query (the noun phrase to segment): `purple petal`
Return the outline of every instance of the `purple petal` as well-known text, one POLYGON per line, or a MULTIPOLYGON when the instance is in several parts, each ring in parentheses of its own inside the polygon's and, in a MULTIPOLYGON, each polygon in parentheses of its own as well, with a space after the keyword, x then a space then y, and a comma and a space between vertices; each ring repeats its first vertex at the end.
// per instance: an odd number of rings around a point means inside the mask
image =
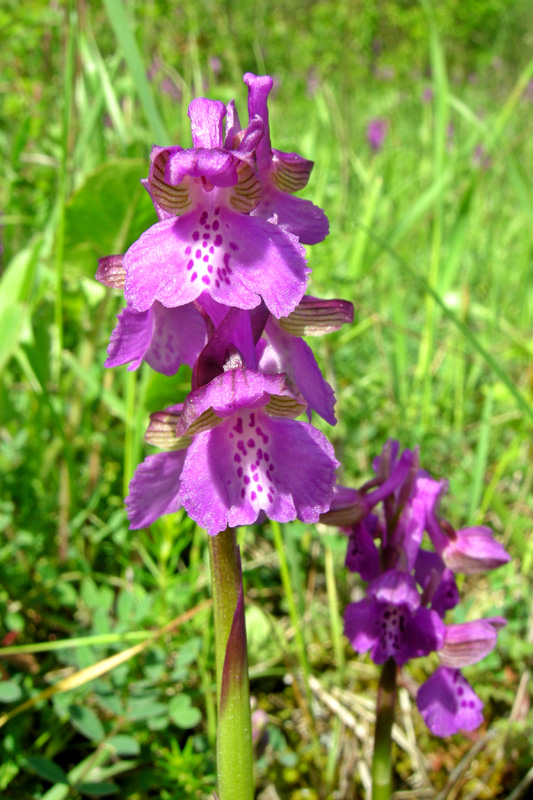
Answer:
POLYGON ((381 635, 381 626, 383 611, 383 605, 369 598, 358 602, 348 604, 344 613, 344 632, 355 651, 362 654, 375 647, 381 635))
POLYGON ((289 386, 285 374, 267 375, 247 369, 231 369, 218 376, 209 383, 190 393, 186 399, 182 416, 178 429, 179 434, 185 434, 190 426, 203 414, 210 409, 220 418, 228 418, 241 409, 254 409, 269 404, 273 396, 282 400, 286 398, 290 402, 297 401, 301 406, 298 413, 305 409, 305 401, 295 393, 294 388, 289 386))
POLYGON ((483 526, 479 526, 455 531, 455 538, 447 542, 441 553, 443 559, 446 565, 455 572, 469 574, 496 569, 509 561, 510 557, 502 545, 495 539, 490 528, 483 526))
POLYGON ((263 511, 270 518, 284 523, 298 518, 305 522, 315 522, 329 505, 333 492, 334 472, 338 464, 334 457, 332 448, 323 435, 309 424, 293 420, 273 419, 257 407, 255 411, 243 410, 213 429, 196 435, 188 452, 182 475, 182 487, 180 496, 189 515, 212 536, 225 528, 254 523, 263 511))
POLYGON ((180 494, 180 478, 187 451, 181 450, 172 452, 164 452, 149 456, 138 466, 129 486, 130 494, 124 501, 128 508, 128 517, 130 521, 130 529, 136 529, 146 527, 163 515, 177 511, 182 505, 180 494))
POLYGON ((303 244, 311 245, 323 241, 329 232, 329 221, 323 210, 308 200, 278 190, 271 186, 266 185, 262 200, 254 211, 254 216, 259 216, 277 223, 290 233, 298 237, 303 244))
MULTIPOLYGON (((206 178, 214 187, 227 187, 234 186, 238 181, 237 167, 240 161, 230 152, 222 149, 199 148, 178 151, 169 158, 165 170, 165 181, 171 186, 177 186, 188 176, 195 178, 206 178)), ((199 184, 197 193, 203 194, 203 186, 199 184)))
POLYGON ((349 534, 345 566, 351 571, 359 573, 364 581, 371 581, 378 577, 380 570, 380 558, 379 551, 374 541, 373 535, 378 519, 373 515, 368 515, 363 521, 358 524, 353 526, 349 534))
POLYGON ((225 305, 248 309, 258 306, 262 297, 270 311, 277 317, 286 315, 297 305, 304 293, 308 272, 303 249, 291 235, 259 218, 254 218, 232 212, 222 206, 217 206, 212 210, 204 210, 200 207, 176 219, 166 219, 153 226, 141 236, 126 253, 124 260, 127 272, 125 297, 128 303, 139 311, 146 311, 156 299, 169 308, 194 301, 203 292, 208 291, 213 299, 225 305))
POLYGON ((155 370, 166 375, 174 375, 182 364, 187 364, 192 367, 204 344, 206 336, 205 322, 192 304, 170 309, 166 308, 156 301, 150 310, 138 313, 135 309, 125 308, 118 316, 118 324, 112 333, 108 350, 108 358, 105 363, 106 368, 132 362, 128 369, 133 370, 138 368, 143 359, 155 370))
POLYGON ((111 335, 107 351, 108 357, 105 362, 104 367, 113 367, 131 362, 128 370, 136 370, 140 365, 151 342, 153 327, 153 316, 152 309, 142 312, 126 307, 117 316, 118 322, 111 335))
POLYGON ((450 736, 461 730, 471 731, 483 724, 482 710, 483 704, 459 670, 451 669, 441 666, 433 674, 420 688, 417 695, 417 705, 426 725, 433 734, 442 737, 450 736))
POLYGON ((308 405, 308 419, 311 420, 311 410, 315 411, 331 425, 335 425, 336 421, 334 412, 335 400, 334 391, 323 377, 311 349, 302 339, 294 337, 284 332, 274 319, 267 322, 266 331, 269 340, 260 360, 259 369, 263 372, 270 374, 285 372, 296 385, 304 397, 308 405))
POLYGON ((203 98, 196 98, 189 104, 188 111, 188 115, 191 121, 191 129, 194 148, 213 148, 222 147, 223 141, 223 120, 226 114, 226 108, 222 102, 210 100, 203 98))
POLYGON ((445 635, 445 626, 439 615, 434 611, 421 606, 414 615, 406 620, 404 634, 401 641, 401 647, 396 659, 398 664, 403 664, 413 658, 425 656, 434 651, 440 651, 443 646, 445 635))
POLYGON ((224 147, 229 150, 232 148, 234 138, 241 132, 241 126, 234 99, 232 100, 226 105, 226 119, 224 139, 224 147))
POLYGON ((389 570, 382 575, 374 580, 368 587, 368 596, 374 599, 381 603, 399 606, 405 605, 412 613, 420 606, 420 596, 416 586, 414 578, 410 575, 399 570, 389 570))
POLYGON ((263 303, 251 311, 233 308, 228 311, 225 317, 210 336, 206 345, 195 363, 192 384, 193 389, 204 386, 227 369, 227 360, 237 352, 246 366, 254 371, 257 367, 255 345, 261 334, 269 314, 263 303))
POLYGON ((446 611, 453 609, 458 605, 461 599, 453 573, 449 569, 445 569, 442 573, 438 586, 431 599, 431 608, 437 612, 441 618, 444 618, 446 611))
POLYGON ((257 76, 252 73, 246 73, 242 79, 248 88, 248 111, 250 120, 257 115, 262 118, 264 125, 264 135, 257 149, 257 165, 260 170, 269 166, 271 159, 271 145, 269 127, 269 118, 267 100, 273 85, 273 79, 269 76, 257 76))
POLYGON ((482 619, 459 624, 446 626, 444 645, 439 655, 442 665, 449 667, 458 668, 476 663, 481 660, 493 650, 496 644, 497 636, 497 627, 501 627, 500 622, 501 618, 497 618, 497 625, 493 625, 491 619, 482 619))

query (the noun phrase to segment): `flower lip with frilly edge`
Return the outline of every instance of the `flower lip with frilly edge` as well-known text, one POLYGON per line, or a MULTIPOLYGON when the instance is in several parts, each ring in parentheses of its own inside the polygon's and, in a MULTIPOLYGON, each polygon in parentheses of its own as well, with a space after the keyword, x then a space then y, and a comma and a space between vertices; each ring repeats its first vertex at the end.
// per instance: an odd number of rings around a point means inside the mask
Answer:
MULTIPOLYGON (((336 462, 332 447, 324 436, 309 424, 293 419, 305 409, 305 401, 287 385, 284 375, 269 376, 246 369, 234 369, 226 372, 188 396, 181 413, 177 415, 176 436, 191 438, 184 460, 173 481, 167 481, 165 490, 169 497, 169 504, 174 511, 178 501, 195 521, 213 535, 229 527, 255 523, 264 516, 284 522, 300 519, 305 522, 315 522, 332 501, 336 462), (175 493, 179 484, 179 499, 175 493)), ((127 501, 131 527, 142 527, 161 515, 149 512, 153 492, 158 495, 158 509, 162 507, 161 491, 157 492, 158 469, 166 480, 170 456, 178 461, 176 453, 160 453, 147 459, 138 469, 130 485, 130 495, 127 501)))
MULTIPOLYGON (((278 226, 250 214, 262 197, 261 185, 251 166, 249 153, 223 149, 222 121, 226 111, 224 104, 199 98, 189 106, 195 147, 188 150, 177 148, 156 148, 146 186, 162 219, 148 230, 129 249, 123 258, 126 270, 125 297, 129 305, 138 311, 146 311, 157 300, 167 307, 181 306, 193 301, 203 292, 208 292, 214 300, 225 305, 251 310, 263 300, 274 317, 288 316, 304 295, 309 272, 304 249, 295 236, 278 226)), ((252 131, 253 142, 258 139, 252 131)))

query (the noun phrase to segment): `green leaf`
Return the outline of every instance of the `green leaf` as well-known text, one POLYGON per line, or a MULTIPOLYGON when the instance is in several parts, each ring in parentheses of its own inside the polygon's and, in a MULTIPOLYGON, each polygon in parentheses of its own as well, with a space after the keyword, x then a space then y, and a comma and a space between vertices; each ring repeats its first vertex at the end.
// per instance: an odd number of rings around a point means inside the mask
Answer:
POLYGON ((107 744, 114 748, 114 749, 119 756, 137 756, 140 752, 140 746, 136 739, 131 736, 122 734, 118 734, 107 739, 107 744))
POLYGON ((23 328, 27 312, 26 306, 20 303, 14 303, 10 306, 4 307, 0 312, 0 372, 10 359, 19 343, 23 328))
POLYGON ((126 710, 127 716, 132 720, 144 720, 153 717, 161 716, 167 713, 167 705, 163 703, 155 701, 150 697, 146 698, 131 699, 126 710))
POLYGON ((186 729, 192 728, 200 722, 202 715, 198 708, 192 706, 190 697, 186 694, 180 694, 172 699, 169 705, 169 715, 172 720, 178 727, 186 729))
POLYGON ((116 784, 105 782, 98 783, 96 782, 84 782, 76 787, 80 793, 98 797, 100 797, 118 794, 119 788, 116 784))
POLYGON ((72 275, 84 274, 93 277, 97 267, 97 259, 103 256, 123 252, 149 227, 157 222, 155 212, 148 194, 139 181, 147 175, 148 162, 140 159, 124 159, 107 162, 88 176, 85 182, 68 203, 65 213, 65 265, 72 275))
POLYGON ((114 30, 120 46, 123 52, 142 106, 151 129, 153 137, 162 144, 168 142, 169 138, 163 121, 156 106, 146 72, 146 67, 143 63, 141 52, 135 39, 129 20, 121 0, 103 0, 110 23, 114 30))
POLYGON ((72 724, 82 735, 92 741, 100 741, 104 739, 105 735, 104 727, 98 717, 89 709, 83 706, 75 705, 69 705, 69 711, 72 724))
POLYGON ((46 758, 38 756, 28 756, 25 760, 27 766, 29 766, 41 778, 52 783, 61 783, 68 784, 68 779, 66 773, 56 764, 52 761, 46 758))
POLYGON ((9 703, 16 702, 21 698, 22 694, 21 687, 20 689, 19 685, 11 681, 0 681, 0 702, 9 703))

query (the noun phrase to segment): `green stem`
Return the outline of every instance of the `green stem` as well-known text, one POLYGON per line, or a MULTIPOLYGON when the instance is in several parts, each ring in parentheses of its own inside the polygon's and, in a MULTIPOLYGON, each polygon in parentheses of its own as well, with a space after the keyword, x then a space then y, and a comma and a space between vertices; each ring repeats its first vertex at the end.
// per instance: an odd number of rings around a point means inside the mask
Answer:
POLYGON ((372 800, 390 800, 392 792, 392 759, 391 755, 392 733, 396 696, 396 679, 397 669, 395 661, 391 657, 383 666, 379 682, 376 715, 376 722, 372 771, 372 800))
POLYGON ((217 737, 217 768, 218 800, 254 800, 253 759, 247 653, 241 563, 234 530, 229 528, 215 536, 209 537, 209 547, 214 620, 217 688, 217 698, 219 710, 217 737))

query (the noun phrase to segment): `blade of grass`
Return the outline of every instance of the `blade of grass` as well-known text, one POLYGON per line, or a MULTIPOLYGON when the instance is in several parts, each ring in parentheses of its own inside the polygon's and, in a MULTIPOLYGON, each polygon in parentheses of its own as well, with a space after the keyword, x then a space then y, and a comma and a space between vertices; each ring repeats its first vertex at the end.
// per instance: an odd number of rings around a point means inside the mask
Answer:
POLYGON ((479 354, 495 375, 502 381, 514 398, 518 406, 527 418, 533 423, 533 409, 514 383, 512 379, 499 363, 485 348, 471 329, 460 320, 457 316, 446 304, 439 295, 418 272, 383 239, 368 228, 367 233, 405 272, 411 276, 424 292, 430 293, 447 318, 458 328, 464 338, 479 354))
POLYGON ((152 134, 155 140, 162 144, 171 140, 155 103, 140 52, 124 7, 122 0, 104 0, 104 4, 107 14, 123 53, 135 85, 136 90, 152 134))
POLYGON ((469 519, 473 520, 480 503, 483 490, 483 482, 486 471, 489 447, 491 427, 491 421, 493 402, 493 394, 492 387, 488 387, 483 407, 479 437, 476 450, 475 461, 470 496, 469 519))

